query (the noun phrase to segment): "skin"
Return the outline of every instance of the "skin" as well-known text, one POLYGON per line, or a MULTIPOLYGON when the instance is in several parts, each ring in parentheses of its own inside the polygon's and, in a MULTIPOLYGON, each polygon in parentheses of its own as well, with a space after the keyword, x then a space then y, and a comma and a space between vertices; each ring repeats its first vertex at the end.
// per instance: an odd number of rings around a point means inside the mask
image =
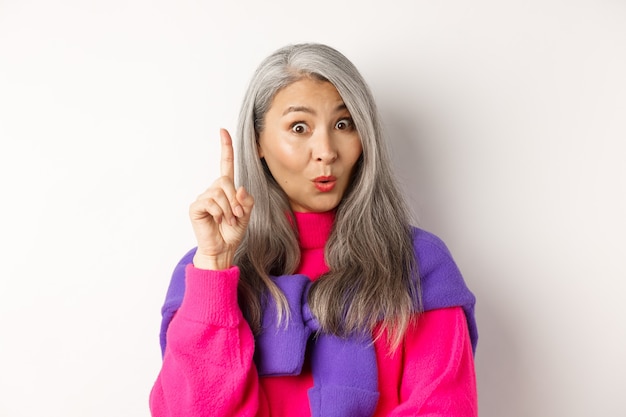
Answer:
POLYGON ((264 130, 260 133, 258 146, 259 156, 264 159, 274 178, 286 194, 293 211, 306 212, 325 212, 337 207, 350 183, 354 167, 362 152, 362 145, 349 113, 340 95, 331 83, 308 78, 304 78, 279 91, 274 98, 271 106, 265 117, 264 130), (334 177, 334 181, 324 181, 326 185, 316 184, 319 177, 334 177))
MULTIPOLYGON (((354 168, 362 152, 362 145, 349 113, 336 89, 331 83, 305 78, 284 88, 277 93, 263 123, 265 127, 258 140, 259 157, 264 159, 275 179, 286 194, 292 210, 303 212, 325 212, 337 207, 350 183, 354 168)), ((202 269, 221 270, 231 267, 236 249, 242 241, 254 204, 254 198, 242 187, 236 188, 234 182, 234 153, 230 134, 224 129, 220 130, 221 145, 221 176, 191 204, 189 212, 198 247, 193 262, 195 267, 202 269)))
POLYGON ((234 183, 234 154, 231 136, 225 129, 220 129, 221 147, 221 158, 220 167, 221 175, 214 183, 191 204, 189 211, 190 218, 197 241, 197 250, 193 260, 194 266, 201 269, 214 270, 223 270, 231 267, 236 249, 242 240, 249 221, 251 212, 254 205, 254 198, 242 187, 236 189, 234 183))

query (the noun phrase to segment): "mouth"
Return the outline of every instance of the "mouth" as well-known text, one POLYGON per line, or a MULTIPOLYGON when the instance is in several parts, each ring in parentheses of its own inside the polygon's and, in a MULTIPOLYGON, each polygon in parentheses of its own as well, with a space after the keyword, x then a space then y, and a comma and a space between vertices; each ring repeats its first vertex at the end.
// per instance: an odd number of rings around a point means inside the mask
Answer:
POLYGON ((337 181, 336 177, 332 176, 322 176, 315 178, 313 181, 314 186, 320 191, 323 192, 328 192, 332 190, 335 186, 337 181))

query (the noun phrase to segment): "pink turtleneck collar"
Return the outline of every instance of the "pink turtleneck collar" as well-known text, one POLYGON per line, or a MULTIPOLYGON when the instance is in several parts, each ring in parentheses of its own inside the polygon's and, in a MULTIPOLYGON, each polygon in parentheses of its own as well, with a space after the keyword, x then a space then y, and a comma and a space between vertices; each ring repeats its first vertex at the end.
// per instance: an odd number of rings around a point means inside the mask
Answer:
POLYGON ((296 222, 299 235, 299 243, 301 251, 301 262, 296 272, 305 275, 314 280, 328 271, 324 256, 325 245, 331 232, 335 218, 335 211, 330 211, 321 213, 307 212, 294 212, 296 222))
POLYGON ((296 222, 299 235, 299 244, 302 249, 315 249, 324 247, 331 232, 335 217, 335 211, 330 211, 321 213, 311 212, 294 212, 296 222))

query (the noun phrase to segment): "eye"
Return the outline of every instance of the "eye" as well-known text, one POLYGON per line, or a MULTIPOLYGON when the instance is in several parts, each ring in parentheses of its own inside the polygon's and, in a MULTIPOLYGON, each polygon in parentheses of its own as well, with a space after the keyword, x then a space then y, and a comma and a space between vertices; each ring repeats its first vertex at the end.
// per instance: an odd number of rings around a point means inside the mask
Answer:
POLYGON ((302 122, 296 122, 298 123, 294 123, 291 127, 291 131, 294 133, 299 134, 303 134, 307 132, 308 128, 306 124, 302 122))
POLYGON ((351 118, 343 118, 336 123, 335 128, 339 130, 349 130, 353 128, 353 122, 351 118))

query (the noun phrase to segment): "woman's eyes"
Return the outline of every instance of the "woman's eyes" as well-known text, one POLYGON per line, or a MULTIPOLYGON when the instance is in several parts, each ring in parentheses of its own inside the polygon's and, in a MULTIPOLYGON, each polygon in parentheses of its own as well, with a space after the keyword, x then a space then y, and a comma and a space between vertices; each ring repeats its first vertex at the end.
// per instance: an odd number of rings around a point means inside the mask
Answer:
POLYGON ((299 123, 294 123, 291 127, 292 132, 296 133, 297 134, 302 134, 306 132, 307 132, 308 128, 306 124, 302 122, 297 122, 299 123))
POLYGON ((352 128, 353 126, 353 122, 351 118, 343 118, 336 123, 335 128, 339 130, 348 130, 352 128))
MULTIPOLYGON (((334 128, 338 130, 349 130, 353 129, 353 120, 349 117, 345 117, 347 118, 343 118, 336 122, 334 128)), ((295 122, 290 127, 291 131, 296 134, 304 134, 310 132, 309 126, 304 122, 295 122)))

